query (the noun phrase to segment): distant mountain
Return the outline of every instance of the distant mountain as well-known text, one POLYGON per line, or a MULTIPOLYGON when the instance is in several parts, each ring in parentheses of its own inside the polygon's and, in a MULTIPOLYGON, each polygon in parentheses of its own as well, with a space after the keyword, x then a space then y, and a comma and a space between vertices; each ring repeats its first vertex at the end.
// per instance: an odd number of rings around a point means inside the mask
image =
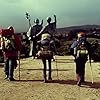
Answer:
POLYGON ((61 28, 57 28, 57 33, 59 34, 68 33, 70 31, 80 29, 86 30, 95 29, 100 29, 100 25, 82 25, 80 26, 73 26, 61 28))
MULTIPOLYGON (((71 31, 80 29, 85 30, 98 29, 100 30, 100 25, 83 25, 79 26, 72 26, 60 28, 57 28, 57 34, 65 34, 71 31)), ((17 33, 16 31, 16 34, 25 33, 27 32, 21 32, 17 33)))

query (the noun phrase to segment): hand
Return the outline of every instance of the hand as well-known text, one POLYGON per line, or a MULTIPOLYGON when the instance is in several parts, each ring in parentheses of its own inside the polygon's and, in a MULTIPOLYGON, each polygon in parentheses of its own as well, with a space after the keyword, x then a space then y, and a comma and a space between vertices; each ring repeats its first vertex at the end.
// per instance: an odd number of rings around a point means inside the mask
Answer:
POLYGON ((55 20, 55 24, 57 22, 56 19, 56 15, 54 15, 55 20))
POLYGON ((42 18, 42 22, 43 24, 43 20, 42 18))
POLYGON ((53 16, 56 18, 56 15, 53 16))
POLYGON ((33 36, 33 39, 37 38, 35 37, 37 36, 33 36))
POLYGON ((41 22, 41 26, 43 23, 43 19, 41 22))
POLYGON ((31 37, 29 37, 28 40, 31 40, 31 37))

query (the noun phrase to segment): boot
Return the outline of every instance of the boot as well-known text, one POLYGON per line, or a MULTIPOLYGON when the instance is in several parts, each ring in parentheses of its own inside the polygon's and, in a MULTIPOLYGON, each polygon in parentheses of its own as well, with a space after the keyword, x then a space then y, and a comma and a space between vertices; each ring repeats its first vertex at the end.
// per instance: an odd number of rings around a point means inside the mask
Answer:
POLYGON ((85 78, 84 75, 85 77, 84 73, 82 75, 81 82, 85 83, 85 78))
POLYGON ((84 77, 83 75, 81 81, 82 82, 84 83, 85 82, 84 77))
POLYGON ((76 75, 76 79, 78 82, 79 78, 79 75, 77 73, 76 75))
POLYGON ((47 83, 47 79, 45 77, 44 79, 44 83, 47 83))
POLYGON ((8 79, 9 77, 9 75, 5 75, 5 79, 8 79))
POLYGON ((49 75, 48 80, 52 81, 50 80, 52 80, 51 74, 51 71, 49 71, 49 73, 48 77, 49 75))
POLYGON ((76 74, 77 81, 77 85, 80 86, 81 86, 81 76, 78 74, 76 74))
POLYGON ((15 80, 12 76, 12 79, 10 76, 9 81, 15 81, 15 80))
POLYGON ((53 79, 50 77, 47 79, 51 81, 53 79))
POLYGON ((44 83, 48 82, 47 81, 46 74, 44 74, 44 83))

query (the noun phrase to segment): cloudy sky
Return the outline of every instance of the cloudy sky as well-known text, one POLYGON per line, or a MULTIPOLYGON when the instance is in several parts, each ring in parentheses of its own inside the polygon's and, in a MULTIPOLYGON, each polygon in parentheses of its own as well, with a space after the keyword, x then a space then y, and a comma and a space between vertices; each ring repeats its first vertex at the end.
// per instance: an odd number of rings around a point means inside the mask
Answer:
POLYGON ((16 32, 28 31, 28 22, 25 15, 26 12, 30 13, 31 23, 32 24, 34 24, 34 19, 39 18, 41 21, 43 18, 44 22, 44 26, 46 23, 46 19, 49 15, 53 21, 53 17, 54 13, 57 17, 57 27, 62 27, 78 25, 93 24, 100 24, 100 0, 0 0, 0 27, 6 28, 10 25, 13 25, 15 28, 16 32))

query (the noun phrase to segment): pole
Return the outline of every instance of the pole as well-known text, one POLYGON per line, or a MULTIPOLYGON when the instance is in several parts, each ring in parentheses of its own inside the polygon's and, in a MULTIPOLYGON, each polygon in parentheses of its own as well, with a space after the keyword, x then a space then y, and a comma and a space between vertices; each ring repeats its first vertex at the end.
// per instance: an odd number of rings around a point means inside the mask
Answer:
POLYGON ((93 85, 93 72, 91 64, 91 55, 89 53, 89 57, 90 67, 91 77, 91 81, 93 85))
MULTIPOLYGON (((57 58, 55 54, 55 59, 57 72, 57 78, 59 81, 58 72, 57 62, 57 58)), ((55 51, 57 54, 57 50, 55 44, 54 42, 54 44, 55 51)))
POLYGON ((19 81, 20 79, 20 51, 18 51, 18 55, 19 67, 19 81))
POLYGON ((93 72, 91 64, 90 65, 91 76, 91 80, 92 84, 94 83, 93 80, 93 72))

